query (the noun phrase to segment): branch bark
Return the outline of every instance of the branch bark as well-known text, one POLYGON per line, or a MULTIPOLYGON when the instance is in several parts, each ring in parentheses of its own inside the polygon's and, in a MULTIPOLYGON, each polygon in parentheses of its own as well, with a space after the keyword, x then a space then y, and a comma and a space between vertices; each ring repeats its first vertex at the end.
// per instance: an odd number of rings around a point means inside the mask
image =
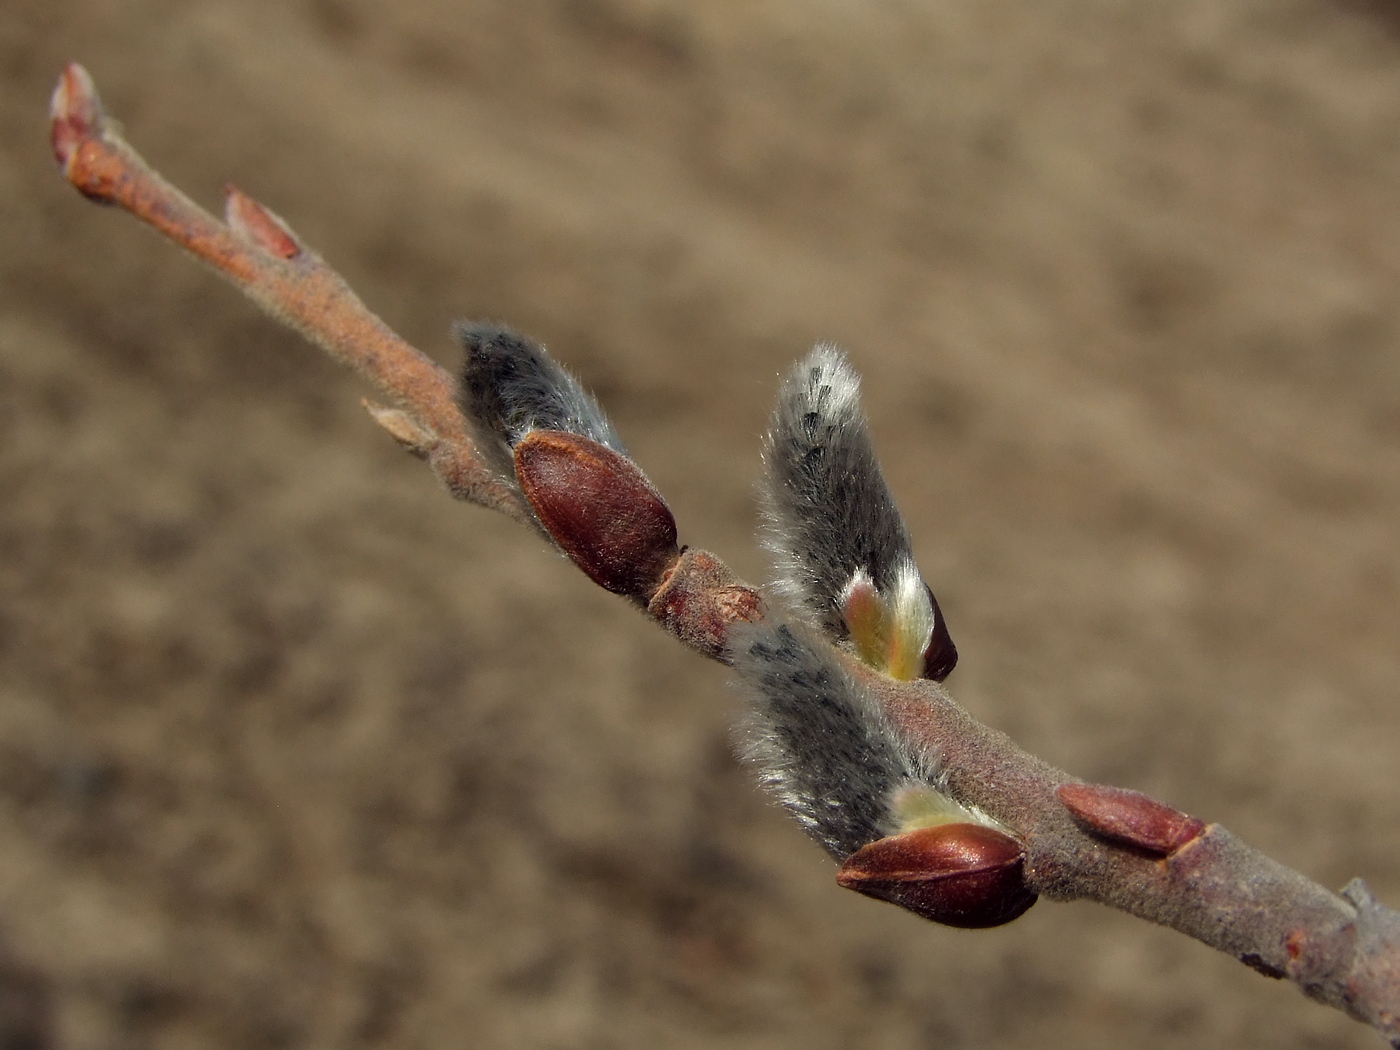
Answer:
MULTIPOLYGON (((949 790, 1003 824, 1025 846, 1024 879, 1030 891, 1053 900, 1091 899, 1187 934, 1270 977, 1288 979, 1307 995, 1374 1027, 1400 1049, 1400 914, 1375 902, 1364 883, 1355 879, 1338 895, 1252 849, 1218 824, 1206 824, 1135 792, 1083 783, 1018 748, 1006 735, 976 722, 933 680, 895 681, 842 654, 848 672, 869 689, 897 730, 941 756, 949 790)), ((233 187, 226 190, 226 222, 207 214, 149 167, 107 122, 89 74, 75 63, 64 69, 53 97, 50 141, 67 180, 91 200, 124 208, 215 269, 262 308, 368 379, 390 406, 367 405, 376 422, 429 465, 454 496, 489 507, 539 530, 541 524, 516 489, 496 476, 476 449, 458 404, 454 377, 394 334, 280 218, 233 187)), ((681 548, 635 599, 659 625, 705 657, 728 661, 726 641, 736 624, 761 622, 767 614, 764 598, 709 552, 681 548)))

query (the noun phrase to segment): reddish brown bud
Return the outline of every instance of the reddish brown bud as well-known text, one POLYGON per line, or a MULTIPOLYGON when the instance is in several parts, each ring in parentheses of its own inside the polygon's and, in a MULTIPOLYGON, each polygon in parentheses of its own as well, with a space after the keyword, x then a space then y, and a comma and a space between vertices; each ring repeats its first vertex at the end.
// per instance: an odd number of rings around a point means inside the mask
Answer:
POLYGON ((69 160, 83 142, 100 135, 103 118, 101 107, 93 81, 85 69, 77 63, 70 63, 63 69, 51 100, 51 143, 55 159, 66 170, 69 160))
POLYGON ((664 501, 632 461, 593 440, 564 431, 534 430, 513 446, 515 470, 523 493, 542 525, 565 553, 595 582, 605 589, 645 603, 657 589, 664 574, 679 556, 675 521, 664 501))
POLYGON ((225 215, 228 226, 241 237, 277 257, 283 259, 292 259, 302 251, 300 245, 286 224, 260 204, 230 184, 225 191, 225 215))
POLYGON ((898 905, 938 923, 963 928, 985 928, 1004 924, 1022 915, 1037 898, 1026 886, 1023 877, 1024 849, 1007 834, 982 824, 954 823, 933 826, 877 840, 852 853, 836 874, 840 886, 898 905))
POLYGON ((1139 792, 1110 786, 1075 783, 1061 785, 1055 793, 1076 821, 1090 831, 1109 839, 1161 856, 1168 856, 1198 836, 1206 826, 1203 822, 1139 792))
POLYGON ((925 585, 934 613, 934 628, 924 656, 923 677, 940 682, 946 679, 956 665, 958 658, 958 653, 949 633, 942 611, 931 589, 925 585))

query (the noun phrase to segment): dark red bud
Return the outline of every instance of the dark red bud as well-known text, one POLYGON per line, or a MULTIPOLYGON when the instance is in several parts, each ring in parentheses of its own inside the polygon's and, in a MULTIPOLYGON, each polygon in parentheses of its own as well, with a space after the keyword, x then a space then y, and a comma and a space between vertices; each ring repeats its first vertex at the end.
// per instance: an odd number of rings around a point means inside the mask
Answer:
POLYGON ((1004 924, 1022 915, 1037 898, 1026 886, 1023 877, 1024 848, 1005 833, 981 824, 956 823, 933 826, 881 839, 860 848, 847 859, 836 875, 840 886, 901 906, 935 922, 962 928, 986 928, 1004 924))
POLYGON ((561 431, 532 430, 514 446, 514 462, 521 489, 542 525, 566 554, 595 582, 609 591, 646 602, 657 589, 665 573, 679 557, 675 520, 665 503, 638 468, 625 457, 586 437, 561 431))
POLYGON ((1168 856, 1198 836, 1206 828, 1203 822, 1137 791, 1101 785, 1074 783, 1061 785, 1055 793, 1078 823, 1090 831, 1109 839, 1132 846, 1160 856, 1168 856))
POLYGON ((226 221, 230 228, 247 240, 280 259, 291 259, 300 254, 301 248, 295 237, 284 223, 259 203, 231 185, 226 187, 225 208, 226 221))
POLYGON ((936 598, 931 590, 925 584, 934 613, 934 628, 928 647, 925 651, 923 677, 940 682, 947 678, 956 665, 958 658, 958 653, 947 628, 945 620, 936 598))

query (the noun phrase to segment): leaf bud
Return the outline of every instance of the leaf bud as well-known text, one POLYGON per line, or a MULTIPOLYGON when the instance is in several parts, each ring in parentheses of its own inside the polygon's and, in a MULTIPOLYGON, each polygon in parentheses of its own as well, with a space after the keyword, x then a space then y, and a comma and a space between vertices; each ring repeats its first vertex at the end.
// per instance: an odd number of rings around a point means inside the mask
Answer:
POLYGON ((632 461, 598 442, 578 434, 549 430, 532 430, 513 446, 514 466, 521 490, 546 532, 589 578, 605 589, 644 603, 656 592, 665 573, 679 557, 676 524, 665 502, 632 461))
POLYGON ((1057 796, 1081 826, 1103 837, 1160 856, 1169 856, 1201 834, 1205 827, 1204 822, 1179 811, 1140 792, 1110 786, 1068 782, 1056 789, 1057 796))
POLYGON ((288 260, 295 258, 302 253, 301 245, 284 220, 231 184, 225 191, 225 215, 228 226, 242 238, 277 258, 288 260))
POLYGON ((986 928, 1008 923, 1023 914, 1036 900, 1023 878, 1024 848, 1014 838, 994 828, 978 823, 944 823, 879 839, 849 855, 836 875, 842 887, 901 906, 935 922, 960 928, 986 928))

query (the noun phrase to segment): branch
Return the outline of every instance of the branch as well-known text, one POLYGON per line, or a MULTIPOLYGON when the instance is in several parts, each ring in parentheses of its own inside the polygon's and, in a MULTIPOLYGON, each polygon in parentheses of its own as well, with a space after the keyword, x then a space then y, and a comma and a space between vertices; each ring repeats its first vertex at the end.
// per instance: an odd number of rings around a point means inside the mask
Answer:
POLYGON ((766 457, 779 563, 792 570, 784 604, 767 601, 709 552, 678 548, 670 511, 572 380, 536 347, 504 330, 465 326, 460 333, 470 352, 463 393, 453 377, 390 331, 281 219, 234 188, 227 189, 225 224, 210 216, 149 168, 105 120, 92 81, 80 66, 65 68, 52 101, 52 146, 67 180, 93 201, 121 206, 208 264, 264 309, 367 378, 391 407, 367 406, 376 422, 430 466, 454 496, 498 510, 545 533, 597 583, 631 600, 690 648, 731 665, 756 694, 752 753, 795 816, 841 861, 840 883, 954 925, 985 926, 1011 920, 1037 899, 1090 899, 1174 928, 1363 1021, 1400 1048, 1400 914, 1377 904, 1359 879, 1336 895, 1245 845, 1218 824, 1206 824, 1136 792, 1083 783, 1019 749, 1004 735, 973 720, 939 684, 957 658, 936 603, 912 566, 907 539, 868 446, 853 377, 835 352, 821 349, 802 363, 784 388, 766 457), (771 609, 796 606, 810 628, 788 626, 771 609))
POLYGON ((366 307, 342 279, 303 243, 282 220, 231 185, 226 189, 225 226, 152 170, 107 121, 91 78, 81 66, 71 63, 62 73, 51 104, 51 145, 69 181, 89 199, 128 210, 207 264, 249 296, 261 308, 364 376, 396 407, 370 409, 376 420, 406 447, 427 459, 454 496, 502 511, 521 522, 531 521, 527 508, 480 463, 453 399, 455 384, 450 375, 400 338, 366 307))

